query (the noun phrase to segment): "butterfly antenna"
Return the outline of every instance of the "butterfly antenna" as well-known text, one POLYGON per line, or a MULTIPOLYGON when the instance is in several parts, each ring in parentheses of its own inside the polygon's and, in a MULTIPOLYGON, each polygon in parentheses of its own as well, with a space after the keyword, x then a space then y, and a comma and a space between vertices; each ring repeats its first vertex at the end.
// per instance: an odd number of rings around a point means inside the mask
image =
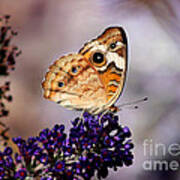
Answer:
MULTIPOLYGON (((122 104, 118 106, 116 106, 120 109, 125 106, 129 106, 143 102, 144 102, 148 100, 148 97, 143 97, 145 98, 134 101, 122 104)), ((138 109, 138 106, 136 105, 132 108, 137 109, 138 109)))

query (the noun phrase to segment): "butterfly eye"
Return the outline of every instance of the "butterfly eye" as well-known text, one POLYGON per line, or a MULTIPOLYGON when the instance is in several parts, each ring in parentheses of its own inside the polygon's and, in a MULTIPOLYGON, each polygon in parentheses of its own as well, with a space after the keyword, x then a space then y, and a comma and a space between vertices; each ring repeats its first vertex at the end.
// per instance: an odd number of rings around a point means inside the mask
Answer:
POLYGON ((63 82, 59 82, 58 85, 60 88, 64 86, 64 83, 63 82))
POLYGON ((115 44, 117 43, 111 43, 110 46, 111 49, 115 49, 117 45, 115 44))
POLYGON ((94 52, 93 58, 93 62, 97 64, 101 64, 104 60, 104 55, 102 53, 98 52, 96 52, 95 54, 94 52))

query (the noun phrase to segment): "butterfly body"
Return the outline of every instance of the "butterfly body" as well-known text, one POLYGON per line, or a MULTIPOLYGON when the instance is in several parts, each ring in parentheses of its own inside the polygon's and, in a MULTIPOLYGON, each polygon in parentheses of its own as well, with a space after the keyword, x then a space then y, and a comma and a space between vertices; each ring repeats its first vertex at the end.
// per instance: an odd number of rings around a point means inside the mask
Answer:
POLYGON ((71 54, 62 57, 55 61, 54 64, 49 67, 49 72, 46 73, 45 79, 42 84, 44 91, 44 97, 57 103, 69 109, 84 110, 94 114, 96 114, 112 108, 119 97, 123 89, 126 76, 127 66, 127 39, 125 33, 123 29, 119 27, 110 27, 104 31, 104 33, 97 38, 88 43, 85 44, 83 48, 80 49, 79 53, 75 54, 71 54))

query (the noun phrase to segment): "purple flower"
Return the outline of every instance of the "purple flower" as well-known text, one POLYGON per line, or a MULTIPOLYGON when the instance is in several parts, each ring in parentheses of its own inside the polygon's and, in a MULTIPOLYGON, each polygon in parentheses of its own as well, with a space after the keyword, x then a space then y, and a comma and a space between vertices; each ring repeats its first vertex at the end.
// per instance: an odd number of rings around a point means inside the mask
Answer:
POLYGON ((12 148, 8 147, 6 147, 4 151, 4 154, 7 155, 11 155, 12 153, 12 148))
POLYGON ((1 151, 0 153, 0 166, 3 165, 4 161, 4 155, 1 151))
POLYGON ((13 168, 14 164, 13 160, 11 156, 7 156, 5 160, 6 164, 6 167, 9 168, 13 168))
POLYGON ((26 140, 22 139, 21 137, 13 138, 14 143, 19 147, 19 153, 15 153, 14 158, 12 158, 12 148, 7 147, 2 154, 0 151, 0 167, 11 169, 11 172, 7 171, 0 174, 9 178, 14 178, 25 179, 26 176, 35 177, 39 177, 43 180, 50 180, 54 178, 61 180, 65 179, 70 180, 72 179, 77 180, 82 179, 87 180, 92 178, 96 174, 99 179, 107 177, 109 168, 117 169, 117 167, 128 166, 132 164, 133 156, 131 151, 134 146, 129 138, 131 135, 130 131, 128 127, 122 127, 118 122, 118 117, 113 114, 107 114, 102 117, 100 115, 94 116, 86 112, 83 116, 83 119, 77 118, 72 122, 72 126, 68 137, 64 132, 64 125, 56 125, 51 129, 45 129, 41 131, 37 137, 30 137, 26 140), (101 124, 99 124, 99 118, 101 118, 101 124), (21 169, 17 169, 17 167, 21 167, 21 169))
POLYGON ((26 170, 24 169, 20 169, 16 172, 15 177, 15 178, 19 178, 20 180, 24 180, 26 178, 27 174, 26 170))
POLYGON ((5 171, 4 168, 0 167, 0 180, 4 180, 3 179, 5 175, 5 171))
POLYGON ((55 164, 54 170, 57 172, 61 172, 64 171, 65 167, 65 162, 64 161, 60 161, 58 160, 55 164))
POLYGON ((43 155, 43 153, 39 155, 39 159, 42 164, 47 165, 48 163, 48 155, 44 153, 43 155))
POLYGON ((51 177, 42 177, 41 180, 53 180, 53 178, 51 177))
POLYGON ((22 157, 17 153, 15 153, 15 160, 17 164, 22 162, 22 157))

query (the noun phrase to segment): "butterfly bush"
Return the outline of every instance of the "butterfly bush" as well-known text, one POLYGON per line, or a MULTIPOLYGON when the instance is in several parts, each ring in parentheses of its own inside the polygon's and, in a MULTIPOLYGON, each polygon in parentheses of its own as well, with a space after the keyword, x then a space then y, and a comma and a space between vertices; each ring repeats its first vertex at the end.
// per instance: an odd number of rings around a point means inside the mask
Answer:
POLYGON ((77 118, 73 122, 68 136, 64 131, 65 129, 64 125, 60 125, 56 124, 52 129, 47 128, 41 131, 37 137, 30 137, 26 140, 20 137, 13 138, 14 143, 18 146, 19 152, 14 154, 10 147, 6 147, 3 152, 0 152, 0 179, 19 179, 34 178, 38 177, 42 180, 50 180, 57 179, 62 180, 66 179, 81 180, 81 179, 88 180, 95 176, 99 179, 107 177, 108 173, 108 168, 113 168, 115 171, 119 167, 131 165, 133 160, 132 150, 133 144, 130 139, 131 133, 128 127, 120 125, 118 121, 118 116, 110 113, 106 114, 102 117, 100 115, 94 116, 86 112, 83 115, 83 119, 77 118))
MULTIPOLYGON (((17 32, 13 31, 11 27, 8 22, 10 17, 9 15, 5 15, 0 17, 0 77, 6 77, 9 75, 10 71, 15 69, 15 58, 20 55, 21 52, 18 50, 17 46, 13 45, 11 45, 11 41, 13 37, 17 35, 17 32)), ((7 93, 10 89, 10 82, 8 81, 2 83, 2 79, 0 82, 0 118, 3 118, 7 116, 9 112, 6 107, 6 102, 11 102, 12 100, 12 96, 7 94, 7 93)), ((6 125, 6 124, 1 121, 0 122, 0 130, 1 128, 0 137, 2 140, 7 140, 8 138, 6 134, 7 130, 9 129, 6 125)))
MULTIPOLYGON (((4 145, 4 149, 0 151, 0 179, 15 180, 39 179, 44 180, 52 180, 56 179, 61 180, 88 180, 96 176, 99 180, 108 176, 108 169, 112 168, 116 171, 119 167, 132 165, 133 159, 133 153, 132 155, 133 144, 130 139, 131 133, 128 127, 123 127, 119 122, 118 118, 115 114, 109 113, 102 115, 98 115, 94 116, 86 112, 85 111, 82 118, 77 118, 71 122, 72 126, 68 134, 66 134, 64 125, 57 124, 51 129, 47 128, 42 130, 37 137, 30 137, 26 140, 20 137, 17 137, 12 139, 18 150, 14 151, 14 149, 6 144, 4 145)), ((17 47, 10 44, 12 37, 18 34, 12 30, 8 23, 9 16, 7 15, 0 18, 0 77, 9 75, 10 70, 14 70, 15 66, 15 59, 20 53, 17 47)), ((12 101, 12 96, 8 94, 10 87, 10 82, 6 81, 2 86, 0 83, 0 118, 8 116, 8 111, 6 108, 6 102, 12 101)), ((0 136, 6 139, 5 133, 8 129, 4 123, 0 122, 0 124, 5 129, 1 132, 0 136)))

